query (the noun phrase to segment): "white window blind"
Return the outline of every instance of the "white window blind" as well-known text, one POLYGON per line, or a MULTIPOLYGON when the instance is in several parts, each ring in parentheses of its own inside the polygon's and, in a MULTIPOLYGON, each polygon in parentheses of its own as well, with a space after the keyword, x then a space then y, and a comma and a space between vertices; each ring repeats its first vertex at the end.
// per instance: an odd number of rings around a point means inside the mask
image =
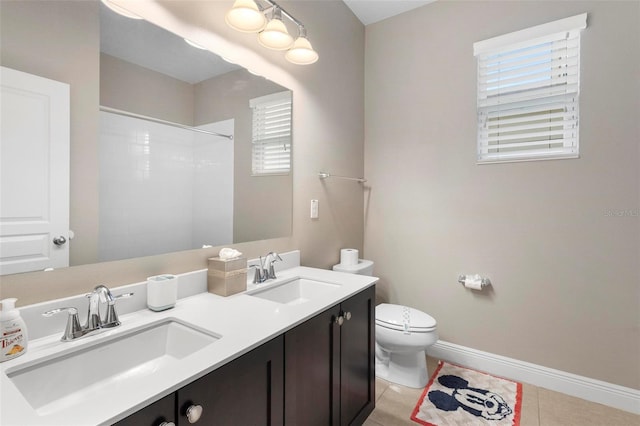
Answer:
POLYGON ((474 53, 477 61, 478 163, 578 157, 579 92, 580 86, 580 30, 586 27, 586 14, 572 17, 483 41, 474 44, 474 53))
POLYGON ((292 99, 290 91, 285 91, 249 100, 253 116, 252 133, 252 175, 280 174, 289 172, 291 163, 291 131, 292 99))

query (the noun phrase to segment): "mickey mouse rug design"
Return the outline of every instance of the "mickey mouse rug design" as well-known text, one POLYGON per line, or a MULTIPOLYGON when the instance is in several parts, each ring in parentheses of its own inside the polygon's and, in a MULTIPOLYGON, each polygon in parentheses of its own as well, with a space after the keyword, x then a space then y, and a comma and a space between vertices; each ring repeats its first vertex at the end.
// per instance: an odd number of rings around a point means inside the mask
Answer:
POLYGON ((411 415, 411 420, 426 426, 475 426, 482 425, 505 426, 518 426, 520 422, 520 417, 522 398, 522 384, 440 361, 439 365, 425 389, 411 415))

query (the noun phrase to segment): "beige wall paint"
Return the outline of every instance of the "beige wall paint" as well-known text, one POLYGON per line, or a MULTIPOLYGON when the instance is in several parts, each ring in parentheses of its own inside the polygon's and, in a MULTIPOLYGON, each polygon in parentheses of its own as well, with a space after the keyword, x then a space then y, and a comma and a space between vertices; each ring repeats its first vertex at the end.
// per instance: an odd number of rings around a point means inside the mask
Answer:
POLYGON ((100 54, 100 105, 191 126, 194 125, 194 110, 195 100, 194 85, 185 82, 106 54, 100 54))
POLYGON ((365 169, 372 188, 365 209, 365 255, 376 262, 375 273, 381 277, 378 293, 380 299, 409 305, 425 311, 437 319, 442 340, 629 387, 640 389, 640 204, 639 151, 640 129, 640 2, 559 2, 439 1, 422 8, 366 27, 366 118, 365 169), (474 42, 587 11, 588 27, 582 34, 580 121, 580 159, 489 165, 475 164, 476 124, 475 108, 476 70, 472 46, 474 42), (466 291, 455 279, 460 274, 479 273, 492 279, 493 287, 483 292, 466 291), (607 211, 629 210, 633 213, 624 217, 608 217, 607 211))
MULTIPOLYGON (((346 246, 362 248, 363 226, 362 212, 363 208, 362 189, 356 185, 339 183, 323 184, 317 177, 318 170, 326 169, 337 174, 358 175, 363 174, 364 118, 364 27, 341 1, 283 1, 281 5, 305 24, 311 41, 320 54, 320 60, 312 66, 299 66, 288 63, 281 52, 268 51, 257 44, 255 36, 235 32, 224 24, 224 15, 233 1, 213 1, 132 2, 131 8, 155 22, 169 22, 192 40, 218 51, 286 87, 294 91, 294 152, 293 229, 291 238, 272 239, 234 245, 251 258, 272 251, 302 250, 302 264, 326 269, 338 261, 339 249, 346 246), (320 199, 320 219, 313 221, 308 218, 310 199, 320 199)), ((206 259, 216 254, 219 247, 123 261, 73 267, 46 273, 30 273, 1 277, 0 297, 19 297, 19 305, 85 292, 98 283, 114 286, 144 280, 147 276, 160 273, 177 273, 206 267, 206 259)), ((79 91, 92 93, 92 101, 82 105, 83 119, 76 125, 87 133, 72 136, 72 161, 81 163, 72 173, 72 199, 83 200, 76 213, 85 215, 80 219, 94 223, 97 218, 97 152, 98 56, 96 48, 91 68, 84 68, 77 57, 53 57, 45 52, 33 56, 34 65, 25 71, 43 75, 50 68, 64 66, 68 74, 90 74, 92 82, 72 82, 72 97, 79 91)), ((51 35, 41 29, 79 28, 85 23, 97 19, 97 2, 66 1, 60 14, 70 20, 51 24, 54 2, 4 2, 0 3, 2 19, 3 62, 6 48, 12 41, 5 37, 5 23, 15 19, 14 30, 38 29, 38 36, 32 40, 35 46, 51 35), (81 17, 76 15, 85 8, 96 10, 94 15, 81 17), (37 14, 38 25, 30 25, 33 13, 37 14)), ((50 77, 65 81, 66 74, 50 77)), ((81 33, 80 40, 91 38, 89 34, 81 33)))

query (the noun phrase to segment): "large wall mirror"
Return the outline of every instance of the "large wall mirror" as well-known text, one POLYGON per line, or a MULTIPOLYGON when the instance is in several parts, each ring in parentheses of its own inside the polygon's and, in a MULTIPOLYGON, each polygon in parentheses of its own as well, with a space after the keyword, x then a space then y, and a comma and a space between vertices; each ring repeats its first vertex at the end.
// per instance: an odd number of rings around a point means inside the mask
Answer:
MULTIPOLYGON (((144 20, 121 16, 100 3, 100 70, 99 131, 96 139, 98 158, 98 210, 95 259, 70 255, 69 266, 153 255, 184 250, 289 236, 292 228, 291 118, 292 94, 288 89, 226 61, 219 56, 144 20), (256 119, 256 105, 273 105, 274 98, 284 118, 276 123, 276 144, 289 158, 288 166, 273 171, 263 168, 259 174, 252 165, 256 155, 265 155, 264 151, 252 149, 254 129, 262 123, 256 119)), ((85 236, 77 232, 70 244, 85 236)), ((83 201, 72 197, 70 201, 72 206, 83 201)), ((33 26, 34 33, 43 30, 33 26)), ((73 219, 69 227, 74 230, 73 219)))

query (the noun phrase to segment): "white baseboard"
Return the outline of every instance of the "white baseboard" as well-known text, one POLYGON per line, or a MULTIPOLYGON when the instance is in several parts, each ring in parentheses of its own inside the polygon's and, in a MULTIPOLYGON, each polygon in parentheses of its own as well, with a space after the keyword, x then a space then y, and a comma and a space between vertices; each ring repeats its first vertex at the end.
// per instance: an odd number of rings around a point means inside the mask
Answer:
POLYGON ((566 394, 626 411, 636 414, 640 414, 640 390, 625 387, 526 362, 446 342, 440 340, 428 349, 427 353, 431 357, 444 360, 470 368, 566 394))

